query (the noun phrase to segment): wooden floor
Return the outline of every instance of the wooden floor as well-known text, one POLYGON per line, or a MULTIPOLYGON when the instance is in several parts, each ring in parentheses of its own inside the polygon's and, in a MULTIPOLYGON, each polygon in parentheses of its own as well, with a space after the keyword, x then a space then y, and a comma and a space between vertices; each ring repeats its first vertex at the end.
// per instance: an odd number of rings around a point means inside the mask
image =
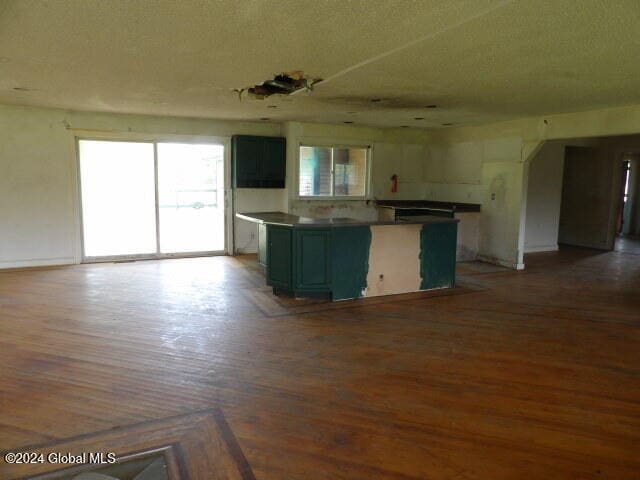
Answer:
POLYGON ((92 265, 0 273, 0 451, 28 450, 28 445, 219 407, 257 479, 640 479, 640 255, 621 252, 599 253, 578 249, 527 257, 527 271, 515 272, 484 264, 460 264, 459 280, 466 288, 448 296, 389 298, 373 303, 349 303, 331 308, 318 303, 272 298, 253 259, 223 257, 92 265))

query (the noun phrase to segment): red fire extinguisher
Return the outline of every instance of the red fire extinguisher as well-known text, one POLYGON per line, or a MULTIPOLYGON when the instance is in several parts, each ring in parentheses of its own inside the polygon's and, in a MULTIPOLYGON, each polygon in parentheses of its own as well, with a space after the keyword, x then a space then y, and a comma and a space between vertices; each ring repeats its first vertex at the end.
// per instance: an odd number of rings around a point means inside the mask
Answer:
POLYGON ((395 174, 394 173, 391 177, 391 191, 392 193, 396 193, 398 189, 398 176, 395 174))

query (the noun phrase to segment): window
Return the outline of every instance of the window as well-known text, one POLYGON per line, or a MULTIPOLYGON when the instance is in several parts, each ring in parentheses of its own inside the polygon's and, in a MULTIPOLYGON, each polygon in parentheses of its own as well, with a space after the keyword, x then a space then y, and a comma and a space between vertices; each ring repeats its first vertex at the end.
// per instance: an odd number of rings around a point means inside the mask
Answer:
POLYGON ((315 146, 301 146, 299 160, 299 197, 365 197, 367 193, 367 164, 369 156, 369 147, 337 147, 315 146))

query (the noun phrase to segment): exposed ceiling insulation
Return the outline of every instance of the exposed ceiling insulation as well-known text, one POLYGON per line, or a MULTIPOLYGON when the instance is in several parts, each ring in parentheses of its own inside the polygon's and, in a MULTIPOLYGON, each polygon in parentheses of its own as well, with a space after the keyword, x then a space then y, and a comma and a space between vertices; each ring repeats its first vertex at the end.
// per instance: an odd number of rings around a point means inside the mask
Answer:
POLYGON ((636 0, 537 0, 399 0, 277 0, 219 0, 214 2, 183 0, 5 0, 0 3, 0 102, 87 110, 251 120, 266 118, 276 121, 293 120, 380 126, 441 127, 446 124, 468 125, 520 117, 640 103, 640 36, 636 33, 640 20, 640 3, 636 0), (324 79, 312 89, 300 88, 293 94, 241 95, 237 93, 283 73, 302 71, 311 79, 324 79))

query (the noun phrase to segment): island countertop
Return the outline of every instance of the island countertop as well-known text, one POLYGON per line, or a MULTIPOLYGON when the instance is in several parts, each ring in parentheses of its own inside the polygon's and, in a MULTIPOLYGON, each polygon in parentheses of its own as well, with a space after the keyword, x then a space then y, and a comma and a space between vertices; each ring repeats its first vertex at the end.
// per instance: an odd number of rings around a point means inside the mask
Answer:
POLYGON ((458 219, 448 218, 426 215, 422 216, 410 217, 400 220, 376 220, 368 221, 344 217, 330 218, 316 218, 300 216, 281 212, 252 212, 248 213, 236 213, 236 217, 245 220, 256 223, 278 225, 292 227, 316 227, 320 228, 333 227, 364 226, 425 224, 438 223, 455 223, 459 221, 458 219))

